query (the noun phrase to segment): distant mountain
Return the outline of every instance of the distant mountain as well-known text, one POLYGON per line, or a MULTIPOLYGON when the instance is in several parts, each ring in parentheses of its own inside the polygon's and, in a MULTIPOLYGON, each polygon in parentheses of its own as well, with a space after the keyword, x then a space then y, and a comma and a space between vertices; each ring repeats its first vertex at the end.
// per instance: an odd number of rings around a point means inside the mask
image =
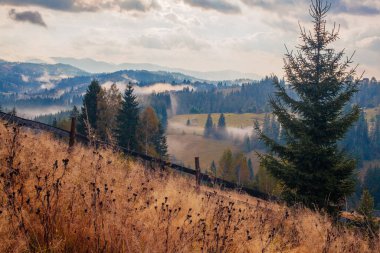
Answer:
POLYGON ((178 68, 174 68, 166 67, 158 65, 146 63, 131 63, 115 64, 101 61, 97 61, 89 58, 82 59, 59 57, 54 57, 52 58, 55 62, 60 63, 69 64, 89 72, 94 73, 114 72, 122 70, 139 70, 156 71, 177 72, 197 78, 211 81, 215 81, 232 80, 245 78, 246 79, 252 79, 256 80, 261 78, 259 75, 251 73, 244 73, 236 71, 227 70, 219 71, 204 71, 206 72, 195 71, 178 68))
POLYGON ((10 99, 28 99, 32 97, 60 97, 65 94, 72 96, 75 95, 79 96, 84 93, 87 87, 93 79, 97 79, 101 84, 114 83, 118 83, 122 88, 124 84, 132 83, 142 87, 152 85, 158 83, 166 83, 175 85, 186 83, 195 86, 208 88, 214 85, 210 82, 206 82, 197 78, 179 73, 172 73, 164 71, 130 70, 125 70, 108 73, 103 73, 91 74, 80 69, 67 64, 52 64, 24 63, 0 61, 0 95, 2 94, 10 99))
POLYGON ((56 84, 60 82, 63 79, 78 76, 89 76, 89 73, 75 67, 65 64, 46 64, 28 63, 12 62, 0 61, 0 92, 6 93, 9 92, 29 92, 34 93, 39 91, 37 90, 42 90, 54 88, 56 84))
POLYGON ((210 86, 214 86, 210 83, 207 83, 202 80, 189 76, 179 73, 173 73, 162 71, 131 70, 124 70, 111 73, 105 73, 95 74, 87 76, 79 76, 62 80, 56 85, 56 89, 67 89, 78 90, 84 92, 87 87, 93 78, 94 79, 98 80, 100 84, 113 83, 125 84, 132 83, 137 85, 141 87, 152 85, 158 83, 167 83, 175 85, 180 84, 187 83, 199 87, 210 86))

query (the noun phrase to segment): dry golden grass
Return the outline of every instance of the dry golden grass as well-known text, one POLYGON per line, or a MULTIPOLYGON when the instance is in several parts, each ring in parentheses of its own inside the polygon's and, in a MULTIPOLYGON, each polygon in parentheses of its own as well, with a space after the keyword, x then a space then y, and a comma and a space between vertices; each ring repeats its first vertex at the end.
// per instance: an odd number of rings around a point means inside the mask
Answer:
MULTIPOLYGON (((253 127, 255 121, 257 120, 260 122, 264 120, 265 114, 244 113, 240 114, 234 113, 224 113, 227 127, 236 127, 238 128, 253 127)), ((177 123, 186 126, 187 119, 191 120, 192 126, 198 126, 203 130, 205 124, 207 119, 208 114, 185 114, 183 115, 177 115, 173 116, 170 120, 171 123, 177 123)), ((220 115, 220 112, 211 114, 214 124, 217 123, 220 115)))
POLYGON ((228 192, 202 186, 198 193, 194 186, 194 179, 186 176, 173 173, 144 169, 143 165, 127 159, 122 155, 109 150, 96 150, 78 145, 69 153, 65 142, 58 141, 48 134, 37 134, 27 131, 5 126, 0 122, 0 211, 0 252, 379 252, 379 238, 370 240, 364 234, 357 230, 334 226, 327 217, 302 208, 289 209, 282 205, 263 201, 235 192, 228 192))

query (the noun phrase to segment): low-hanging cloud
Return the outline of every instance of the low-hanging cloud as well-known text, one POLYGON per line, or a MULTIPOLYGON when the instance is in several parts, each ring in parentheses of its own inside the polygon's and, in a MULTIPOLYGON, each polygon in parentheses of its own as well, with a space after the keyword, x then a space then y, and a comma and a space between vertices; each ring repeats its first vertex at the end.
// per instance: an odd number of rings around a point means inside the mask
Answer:
POLYGON ((152 9, 159 9, 159 5, 157 0, 90 0, 92 1, 86 0, 0 0, 0 5, 25 6, 37 6, 49 9, 61 11, 72 12, 95 12, 108 9, 116 9, 120 10, 131 11, 146 12, 152 9))
POLYGON ((28 11, 18 12, 14 9, 11 9, 9 12, 9 17, 14 20, 20 22, 27 22, 36 25, 47 27, 47 26, 42 17, 40 13, 36 11, 28 11))
POLYGON ((239 6, 231 3, 225 0, 184 0, 184 2, 192 6, 202 8, 208 10, 213 10, 224 13, 229 14, 236 14, 241 12, 241 10, 239 6))

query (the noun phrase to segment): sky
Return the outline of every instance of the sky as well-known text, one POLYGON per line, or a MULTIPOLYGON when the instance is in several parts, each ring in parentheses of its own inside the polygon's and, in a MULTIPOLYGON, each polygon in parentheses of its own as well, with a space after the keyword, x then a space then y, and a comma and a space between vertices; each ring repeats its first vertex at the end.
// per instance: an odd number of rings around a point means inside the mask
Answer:
MULTIPOLYGON (((299 41, 299 25, 311 29, 311 20, 308 14, 309 0, 303 0, 0 0, 0 59, 12 61, 24 61, 34 59, 39 59, 50 62, 52 57, 90 58, 113 63, 151 63, 169 67, 201 71, 233 70, 248 73, 253 73, 263 76, 273 74, 283 76, 283 59, 286 45, 290 50, 295 49, 299 41)), ((364 76, 380 78, 380 0, 331 0, 332 5, 327 21, 327 26, 332 28, 334 23, 340 24, 340 40, 333 45, 337 49, 346 49, 347 56, 355 52, 354 62, 359 64, 358 72, 366 71, 364 76)))

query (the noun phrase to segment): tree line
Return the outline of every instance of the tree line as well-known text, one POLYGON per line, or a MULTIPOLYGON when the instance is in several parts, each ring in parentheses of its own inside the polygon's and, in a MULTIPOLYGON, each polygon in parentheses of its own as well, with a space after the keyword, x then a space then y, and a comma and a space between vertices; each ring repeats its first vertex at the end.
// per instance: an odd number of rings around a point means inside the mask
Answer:
POLYGON ((118 90, 115 83, 107 90, 101 87, 97 81, 93 80, 89 86, 83 98, 83 103, 78 118, 77 131, 82 134, 87 136, 91 139, 98 139, 116 144, 134 151, 162 158, 167 158, 167 146, 165 133, 162 125, 153 108, 149 106, 145 108, 142 108, 133 92, 134 91, 132 85, 128 85, 123 96, 118 90))

